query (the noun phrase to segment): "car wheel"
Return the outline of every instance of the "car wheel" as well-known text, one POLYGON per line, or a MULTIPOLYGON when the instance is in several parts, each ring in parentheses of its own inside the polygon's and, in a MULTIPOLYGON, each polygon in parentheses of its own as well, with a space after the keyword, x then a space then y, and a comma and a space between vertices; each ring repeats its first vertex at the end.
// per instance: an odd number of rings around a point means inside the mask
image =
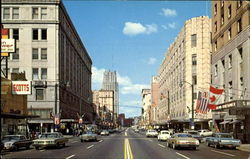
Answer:
POLYGON ((26 149, 29 149, 30 147, 30 145, 26 145, 26 149))
POLYGON ((60 144, 58 142, 56 145, 57 148, 60 148, 60 144))
POLYGON ((218 145, 217 143, 215 146, 216 149, 219 149, 220 147, 219 143, 218 145))
POLYGON ((210 143, 208 142, 207 141, 207 146, 210 147, 210 143))
POLYGON ((172 145, 173 149, 177 149, 176 145, 175 144, 174 142, 172 145))
POLYGON ((34 148, 37 150, 39 150, 39 147, 37 146, 34 148))
POLYGON ((82 138, 81 141, 82 142, 83 142, 82 138))
POLYGON ((191 148, 194 150, 196 150, 196 147, 191 148))
POLYGON ((17 151, 18 149, 18 147, 14 145, 13 148, 14 151, 17 151))
POLYGON ((63 143, 63 147, 66 147, 66 143, 63 143))

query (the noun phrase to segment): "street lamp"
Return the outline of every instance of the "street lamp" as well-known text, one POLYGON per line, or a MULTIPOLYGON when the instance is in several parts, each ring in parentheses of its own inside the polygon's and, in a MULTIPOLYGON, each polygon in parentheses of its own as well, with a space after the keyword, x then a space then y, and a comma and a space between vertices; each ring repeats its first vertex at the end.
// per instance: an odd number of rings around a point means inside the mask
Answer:
POLYGON ((180 85, 181 88, 183 85, 183 83, 189 83, 187 84, 191 85, 192 91, 192 105, 191 109, 192 113, 191 111, 192 114, 191 123, 191 129, 194 129, 194 95, 193 97, 194 92, 194 88, 193 84, 190 83, 186 81, 181 81, 179 85, 180 85))

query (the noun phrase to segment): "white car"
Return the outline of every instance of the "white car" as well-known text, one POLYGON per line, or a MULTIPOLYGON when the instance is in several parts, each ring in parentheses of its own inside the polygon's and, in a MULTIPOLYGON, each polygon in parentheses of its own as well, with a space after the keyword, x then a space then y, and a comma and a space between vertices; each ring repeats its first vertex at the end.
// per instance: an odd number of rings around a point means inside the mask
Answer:
POLYGON ((158 136, 158 132, 156 130, 150 129, 152 130, 148 130, 146 133, 146 137, 157 137, 158 136))
POLYGON ((166 130, 162 130, 162 132, 161 130, 158 136, 158 141, 166 141, 169 137, 170 139, 171 133, 171 132, 166 130))
POLYGON ((198 130, 200 136, 204 137, 211 136, 212 136, 213 132, 209 130, 205 129, 201 129, 203 130, 198 130))
POLYGON ((109 131, 108 130, 105 130, 101 131, 100 135, 103 136, 108 136, 109 135, 109 131))

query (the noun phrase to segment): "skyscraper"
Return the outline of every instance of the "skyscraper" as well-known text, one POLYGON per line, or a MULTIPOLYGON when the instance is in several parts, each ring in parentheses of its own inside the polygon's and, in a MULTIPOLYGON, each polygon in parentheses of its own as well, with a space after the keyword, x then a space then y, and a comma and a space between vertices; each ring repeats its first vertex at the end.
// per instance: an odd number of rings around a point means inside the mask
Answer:
POLYGON ((116 123, 117 119, 118 112, 119 100, 119 90, 118 86, 117 77, 116 71, 113 72, 109 71, 105 71, 104 73, 102 86, 102 90, 110 90, 114 91, 114 104, 113 115, 113 119, 116 123))

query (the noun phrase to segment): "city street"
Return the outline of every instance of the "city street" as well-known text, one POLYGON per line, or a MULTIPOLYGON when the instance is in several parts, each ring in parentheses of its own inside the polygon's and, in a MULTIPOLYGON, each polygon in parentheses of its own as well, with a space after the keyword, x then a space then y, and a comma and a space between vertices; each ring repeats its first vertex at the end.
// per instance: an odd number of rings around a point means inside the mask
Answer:
POLYGON ((216 149, 211 147, 207 147, 203 142, 197 150, 187 150, 189 149, 174 150, 166 146, 166 142, 158 142, 156 138, 146 138, 143 132, 135 133, 132 129, 128 129, 121 133, 117 133, 106 136, 100 138, 98 142, 85 142, 81 143, 79 138, 75 137, 69 140, 68 144, 65 148, 55 149, 50 148, 48 149, 34 150, 36 149, 24 150, 19 150, 15 152, 6 152, 1 156, 4 158, 62 158, 69 159, 71 158, 98 159, 156 159, 166 158, 173 159, 237 159, 247 159, 250 157, 248 152, 238 150, 222 149, 216 149))

